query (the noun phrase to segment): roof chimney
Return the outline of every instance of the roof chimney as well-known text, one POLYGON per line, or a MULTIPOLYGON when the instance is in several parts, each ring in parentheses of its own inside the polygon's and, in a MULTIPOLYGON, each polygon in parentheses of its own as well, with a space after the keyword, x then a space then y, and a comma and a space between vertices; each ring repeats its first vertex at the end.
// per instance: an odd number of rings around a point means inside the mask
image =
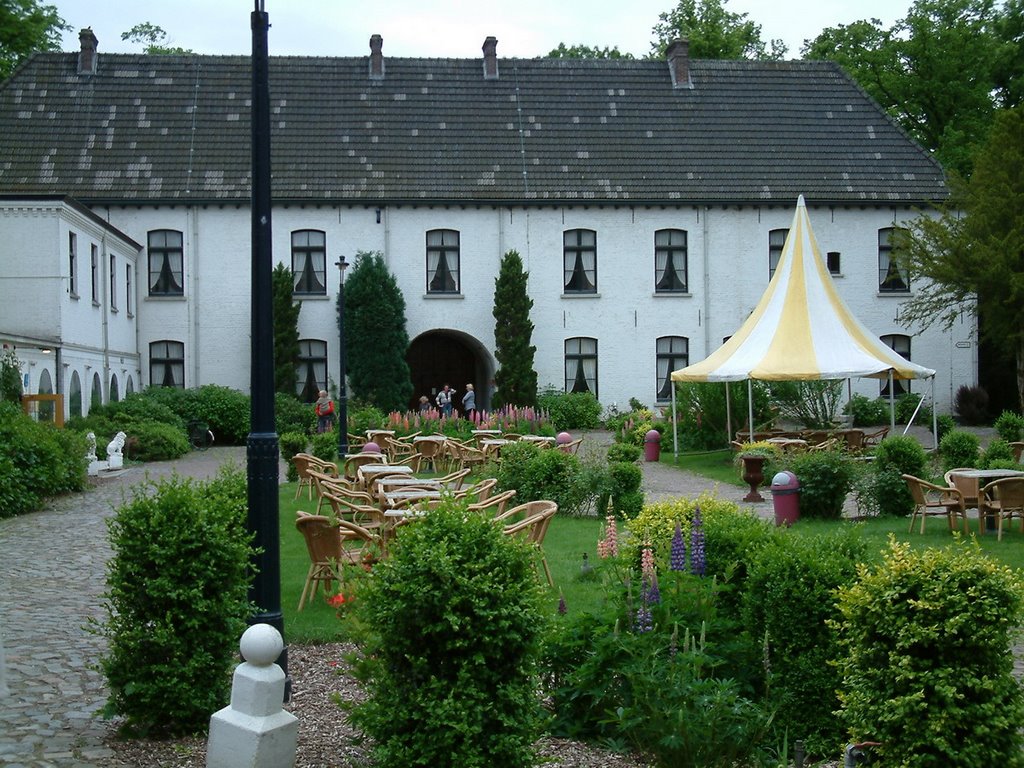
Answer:
POLYGON ((369 77, 372 79, 384 79, 384 62, 382 52, 382 44, 383 42, 381 34, 373 34, 369 42, 371 53, 369 61, 369 77))
POLYGON ((493 36, 488 36, 485 40, 482 49, 484 56, 483 61, 484 79, 489 80, 498 79, 499 75, 496 54, 497 39, 493 36))
POLYGON ((98 41, 91 28, 88 27, 80 31, 79 37, 80 43, 80 49, 78 73, 84 75, 89 75, 96 74, 97 70, 97 51, 98 41))
POLYGON ((688 39, 677 39, 670 44, 666 52, 673 88, 692 88, 693 84, 690 78, 688 48, 688 39))

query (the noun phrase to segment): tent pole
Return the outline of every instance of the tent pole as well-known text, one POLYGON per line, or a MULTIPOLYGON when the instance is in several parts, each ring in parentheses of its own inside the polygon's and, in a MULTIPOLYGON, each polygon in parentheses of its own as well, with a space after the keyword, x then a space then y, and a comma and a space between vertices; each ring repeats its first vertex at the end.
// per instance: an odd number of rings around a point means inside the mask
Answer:
POLYGON ((731 424, 731 414, 730 391, 729 381, 725 381, 725 389, 727 412, 727 445, 733 440, 733 432, 731 424))
POLYGON ((935 378, 934 374, 931 378, 931 389, 933 432, 933 447, 935 451, 938 451, 939 444, 937 422, 937 405, 935 395, 935 378))
POLYGON ((678 442, 677 419, 675 381, 671 381, 672 395, 672 412, 673 434, 673 439, 674 457, 677 464, 678 462, 679 447, 678 442))
POLYGON ((753 415, 754 411, 753 407, 752 384, 752 379, 748 378, 748 406, 749 428, 750 429, 749 436, 749 442, 754 443, 754 422, 753 415))
POLYGON ((895 410, 894 387, 893 369, 890 368, 888 372, 888 394, 890 409, 890 430, 894 432, 895 430, 895 410))

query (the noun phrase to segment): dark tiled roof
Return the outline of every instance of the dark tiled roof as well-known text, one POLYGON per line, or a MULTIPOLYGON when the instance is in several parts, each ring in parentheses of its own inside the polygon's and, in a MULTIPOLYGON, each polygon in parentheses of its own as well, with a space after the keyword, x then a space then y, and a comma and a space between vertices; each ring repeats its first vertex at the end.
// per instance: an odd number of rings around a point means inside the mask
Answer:
MULTIPOLYGON (((692 88, 673 89, 666 62, 607 60, 499 59, 499 80, 484 80, 482 59, 386 59, 384 80, 369 79, 367 58, 284 57, 270 59, 274 200, 385 202, 410 201, 518 201, 652 203, 792 202, 801 193, 811 202, 910 203, 941 199, 946 193, 942 172, 837 66, 824 62, 691 61, 692 88)), ((0 90, 0 193, 62 193, 90 202, 249 201, 251 61, 243 56, 149 56, 100 53, 98 75, 78 76, 76 54, 36 54, 0 90)))

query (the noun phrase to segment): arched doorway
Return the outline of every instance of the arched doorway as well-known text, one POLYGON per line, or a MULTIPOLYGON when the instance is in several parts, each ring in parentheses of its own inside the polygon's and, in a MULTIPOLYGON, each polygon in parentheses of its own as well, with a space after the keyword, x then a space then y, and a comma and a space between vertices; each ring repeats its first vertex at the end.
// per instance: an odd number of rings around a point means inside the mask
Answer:
POLYGON ((473 383, 477 393, 477 409, 485 410, 490 407, 490 382, 493 377, 494 369, 493 359, 489 351, 475 338, 462 332, 450 330, 434 330, 422 334, 411 342, 406 356, 414 389, 409 407, 414 410, 421 395, 426 395, 433 404, 436 394, 446 382, 456 392, 452 402, 459 410, 466 383, 473 383))

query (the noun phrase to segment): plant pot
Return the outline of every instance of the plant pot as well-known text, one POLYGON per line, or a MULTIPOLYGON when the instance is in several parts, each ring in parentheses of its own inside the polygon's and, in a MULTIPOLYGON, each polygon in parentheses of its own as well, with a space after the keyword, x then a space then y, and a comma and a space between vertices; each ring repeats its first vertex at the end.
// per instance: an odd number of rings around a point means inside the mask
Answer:
POLYGON ((763 483, 764 479, 763 469, 768 457, 760 456, 743 456, 742 459, 743 468, 742 479, 750 485, 750 490, 743 500, 746 502, 761 502, 765 501, 758 491, 759 486, 763 483))

